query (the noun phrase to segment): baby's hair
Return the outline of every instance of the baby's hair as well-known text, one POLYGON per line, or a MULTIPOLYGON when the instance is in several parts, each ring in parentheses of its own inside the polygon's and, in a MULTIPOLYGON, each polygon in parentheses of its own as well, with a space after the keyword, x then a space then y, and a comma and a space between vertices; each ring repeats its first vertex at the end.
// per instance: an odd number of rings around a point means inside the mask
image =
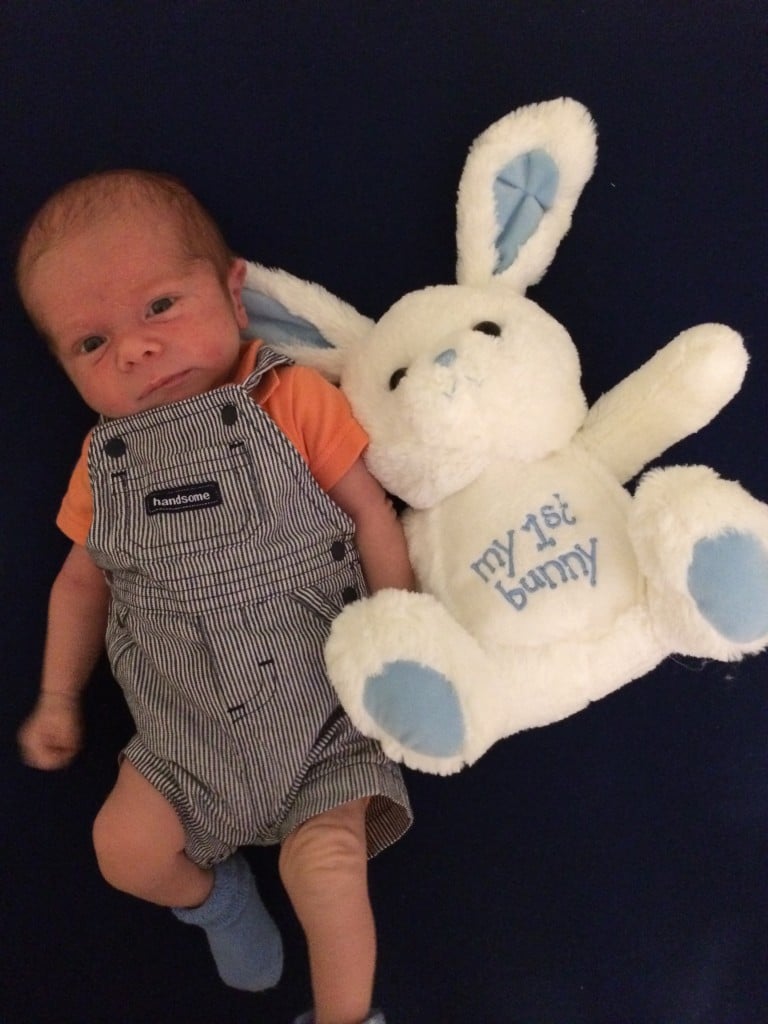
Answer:
POLYGON ((34 321, 34 311, 30 310, 25 289, 29 273, 36 260, 70 233, 114 212, 120 205, 135 206, 149 205, 175 218, 180 238, 189 258, 209 259, 223 285, 235 257, 213 218, 194 195, 178 179, 165 173, 133 169, 118 169, 97 172, 68 183, 50 197, 33 217, 21 239, 16 266, 16 283, 23 303, 34 321))

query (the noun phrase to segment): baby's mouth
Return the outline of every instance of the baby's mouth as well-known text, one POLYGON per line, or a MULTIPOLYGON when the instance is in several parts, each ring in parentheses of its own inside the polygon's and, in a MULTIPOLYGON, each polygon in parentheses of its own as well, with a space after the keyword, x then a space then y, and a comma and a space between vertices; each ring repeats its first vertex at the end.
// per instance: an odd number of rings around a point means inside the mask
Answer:
POLYGON ((186 378, 190 371, 185 370, 179 372, 155 379, 140 393, 139 400, 143 401, 165 391, 171 391, 186 378))

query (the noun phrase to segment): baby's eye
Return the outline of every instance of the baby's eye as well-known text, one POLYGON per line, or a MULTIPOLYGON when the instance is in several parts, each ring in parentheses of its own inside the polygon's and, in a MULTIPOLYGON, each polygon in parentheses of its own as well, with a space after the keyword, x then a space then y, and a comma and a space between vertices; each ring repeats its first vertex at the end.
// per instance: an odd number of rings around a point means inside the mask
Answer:
POLYGON ((170 309, 174 303, 174 299, 166 296, 157 299, 150 303, 149 309, 150 315, 160 315, 170 309))
POLYGON ((89 336, 80 343, 80 349, 83 353, 90 354, 103 345, 106 339, 101 336, 89 336))

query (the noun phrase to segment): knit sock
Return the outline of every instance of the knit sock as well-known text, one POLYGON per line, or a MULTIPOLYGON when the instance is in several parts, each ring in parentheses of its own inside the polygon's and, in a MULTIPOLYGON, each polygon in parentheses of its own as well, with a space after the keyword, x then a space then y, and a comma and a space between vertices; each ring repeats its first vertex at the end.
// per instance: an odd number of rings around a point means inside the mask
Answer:
MULTIPOLYGON (((371 1011, 371 1015, 359 1024, 386 1024, 384 1014, 380 1011, 371 1011)), ((314 1024, 315 1019, 312 1011, 309 1011, 294 1020, 294 1024, 314 1024)))
POLYGON ((240 853, 214 867, 214 885, 208 898, 201 906, 194 908, 173 908, 172 912, 182 922, 201 926, 206 933, 211 952, 222 980, 229 986, 250 991, 259 991, 276 985, 282 972, 283 960, 282 941, 277 927, 264 906, 258 893, 253 875, 245 859, 240 853))

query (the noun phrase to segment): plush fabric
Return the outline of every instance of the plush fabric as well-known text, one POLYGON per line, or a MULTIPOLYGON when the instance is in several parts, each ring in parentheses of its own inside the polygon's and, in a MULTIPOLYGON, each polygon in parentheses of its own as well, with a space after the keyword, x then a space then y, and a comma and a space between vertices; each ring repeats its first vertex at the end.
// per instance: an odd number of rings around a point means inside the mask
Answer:
POLYGON ((674 652, 728 661, 762 650, 768 641, 768 508, 705 466, 656 468, 641 479, 633 497, 624 485, 672 444, 705 426, 738 393, 749 361, 740 335, 722 324, 700 324, 681 333, 588 409, 576 349, 565 328, 523 294, 548 268, 596 161, 596 131, 588 110, 572 99, 563 98, 515 110, 488 128, 471 146, 458 192, 458 285, 426 288, 403 297, 370 329, 351 308, 323 290, 252 264, 245 298, 249 309, 264 309, 263 295, 282 304, 279 333, 259 316, 258 329, 300 361, 313 362, 314 352, 303 343, 303 330, 287 341, 285 311, 305 319, 322 308, 314 323, 336 352, 333 364, 323 349, 323 369, 335 373, 370 438, 367 463, 386 488, 410 506, 405 519, 409 548, 423 593, 384 592, 348 608, 336 622, 326 649, 329 671, 348 713, 363 732, 378 738, 389 755, 417 769, 446 774, 473 762, 502 736, 562 719, 640 676, 674 652))

